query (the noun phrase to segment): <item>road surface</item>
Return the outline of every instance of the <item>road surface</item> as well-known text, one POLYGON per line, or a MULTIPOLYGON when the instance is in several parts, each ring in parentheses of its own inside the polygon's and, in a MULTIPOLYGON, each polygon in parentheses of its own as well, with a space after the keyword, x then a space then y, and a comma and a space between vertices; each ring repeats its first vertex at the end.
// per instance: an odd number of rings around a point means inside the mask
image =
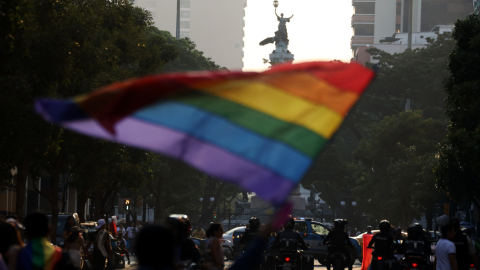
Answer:
MULTIPOLYGON (((131 262, 131 264, 130 265, 126 265, 126 270, 134 270, 138 269, 138 264, 137 257, 135 256, 130 256, 131 262)), ((360 270, 361 266, 361 264, 357 259, 356 262, 353 267, 353 270, 360 270)), ((326 267, 319 264, 317 260, 315 263, 315 269, 322 269, 326 270, 326 267)), ((231 261, 228 261, 224 264, 226 265, 225 269, 227 269, 235 262, 231 261)), ((349 268, 345 268, 346 270, 349 268)))
MULTIPOLYGON (((353 270, 360 270, 361 266, 361 264, 357 259, 355 263, 353 266, 353 270)), ((326 270, 326 267, 321 265, 318 261, 315 261, 315 269, 324 269, 326 270)), ((226 265, 225 269, 226 269, 234 263, 233 261, 228 261, 224 264, 226 265)), ((348 270, 348 268, 344 268, 347 270, 348 270)))

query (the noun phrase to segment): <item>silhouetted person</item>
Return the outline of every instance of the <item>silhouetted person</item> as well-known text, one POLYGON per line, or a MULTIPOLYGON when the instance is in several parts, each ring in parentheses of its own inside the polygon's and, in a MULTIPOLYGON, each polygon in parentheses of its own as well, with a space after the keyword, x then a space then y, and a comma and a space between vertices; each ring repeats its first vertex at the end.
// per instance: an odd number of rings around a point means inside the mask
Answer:
POLYGON ((25 218, 25 235, 28 240, 28 244, 19 252, 17 260, 17 270, 45 270, 47 265, 49 269, 61 270, 68 269, 75 269, 70 262, 68 255, 62 252, 61 248, 51 245, 47 238, 50 230, 48 219, 44 214, 38 213, 32 213, 25 218))
POLYGON ((169 270, 174 268, 174 249, 175 243, 172 231, 162 226, 147 226, 138 234, 136 251, 138 258, 139 266, 140 264, 139 270, 148 270, 152 269, 161 270, 169 270))

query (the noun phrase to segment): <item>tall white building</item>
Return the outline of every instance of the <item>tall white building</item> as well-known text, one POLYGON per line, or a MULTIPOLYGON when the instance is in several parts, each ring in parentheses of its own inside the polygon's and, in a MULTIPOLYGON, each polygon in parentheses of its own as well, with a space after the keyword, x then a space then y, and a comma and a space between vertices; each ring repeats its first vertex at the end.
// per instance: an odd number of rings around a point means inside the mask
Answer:
MULTIPOLYGON (((397 33, 396 38, 402 39, 394 45, 405 45, 407 42, 406 35, 401 33, 407 33, 409 22, 408 18, 409 4, 410 0, 352 0, 352 4, 354 11, 351 22, 353 30, 353 35, 351 41, 351 45, 353 56, 353 60, 364 63, 370 60, 370 55, 365 51, 368 47, 373 46, 377 47, 381 45, 380 40, 397 33)), ((414 36, 419 38, 413 40, 413 49, 420 46, 425 46, 425 41, 421 40, 419 36, 427 36, 439 31, 438 29, 443 29, 447 26, 451 26, 455 23, 457 19, 463 19, 473 12, 473 5, 471 0, 413 0, 412 32, 414 36)), ((395 46, 396 49, 389 48, 393 51, 398 52, 404 51, 407 46, 395 46)))
MULTIPOLYGON (((203 51, 205 56, 210 58, 218 64, 231 70, 239 70, 243 68, 244 26, 245 9, 247 4, 247 0, 180 0, 180 38, 188 37, 195 42, 199 51, 203 51)), ((151 12, 157 28, 168 31, 174 36, 176 35, 177 0, 136 0, 135 4, 151 12)))

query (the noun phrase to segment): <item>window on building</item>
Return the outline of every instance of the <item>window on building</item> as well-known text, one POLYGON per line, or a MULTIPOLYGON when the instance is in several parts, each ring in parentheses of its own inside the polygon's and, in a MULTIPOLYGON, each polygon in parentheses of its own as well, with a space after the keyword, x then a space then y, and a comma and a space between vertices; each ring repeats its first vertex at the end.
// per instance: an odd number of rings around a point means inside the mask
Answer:
POLYGON ((369 3, 371 2, 365 3, 361 3, 355 3, 354 8, 354 14, 375 14, 375 3, 369 3))
POLYGON ((183 8, 190 8, 190 0, 181 0, 180 3, 180 7, 183 8))
POLYGON ((180 11, 180 18, 190 18, 190 11, 180 11))
POLYGON ((322 235, 328 235, 329 231, 323 226, 319 224, 315 224, 313 223, 311 224, 312 228, 312 233, 322 235))
POLYGON ((185 29, 189 29, 190 27, 190 22, 188 21, 180 21, 180 28, 185 29))
MULTIPOLYGON (((431 31, 437 25, 451 25, 455 23, 457 19, 464 19, 469 14, 473 12, 473 7, 470 0, 445 1, 435 0, 422 0, 421 5, 421 27, 420 31, 425 32, 431 31)), ((405 1, 406 5, 405 9, 404 13, 404 25, 403 31, 406 32, 408 29, 408 13, 405 13, 405 11, 408 11, 408 1, 405 1)))
POLYGON ((373 36, 374 34, 374 25, 372 24, 357 24, 359 25, 354 25, 354 35, 357 36, 373 36))
POLYGON ((189 38, 189 32, 185 32, 181 31, 180 34, 180 38, 189 38))

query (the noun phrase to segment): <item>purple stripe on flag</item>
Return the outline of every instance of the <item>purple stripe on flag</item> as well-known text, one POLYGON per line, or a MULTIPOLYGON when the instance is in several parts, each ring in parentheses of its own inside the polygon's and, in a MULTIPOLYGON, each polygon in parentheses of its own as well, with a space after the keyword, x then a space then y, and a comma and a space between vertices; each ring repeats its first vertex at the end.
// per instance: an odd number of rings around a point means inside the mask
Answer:
POLYGON ((152 150, 184 161, 208 174, 228 181, 239 185, 249 191, 253 191, 265 200, 276 205, 282 204, 295 185, 291 180, 280 177, 269 170, 210 144, 191 137, 186 134, 161 126, 151 124, 132 117, 127 117, 117 123, 115 127, 115 135, 108 133, 103 127, 93 120, 87 120, 71 122, 63 122, 62 125, 81 133, 141 148, 152 150))

